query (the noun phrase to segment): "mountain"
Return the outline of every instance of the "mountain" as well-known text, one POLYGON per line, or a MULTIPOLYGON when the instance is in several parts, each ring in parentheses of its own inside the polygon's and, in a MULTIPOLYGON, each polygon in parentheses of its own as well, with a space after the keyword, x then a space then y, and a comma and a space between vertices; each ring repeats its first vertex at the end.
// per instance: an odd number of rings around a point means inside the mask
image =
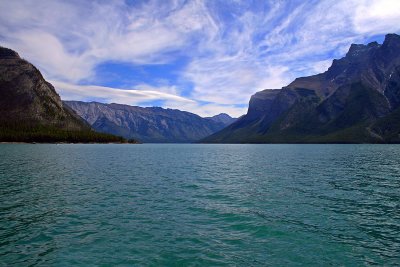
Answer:
POLYGON ((64 103, 72 109, 95 129, 100 132, 118 135, 128 138, 138 139, 142 142, 157 143, 163 142, 172 143, 185 143, 197 141, 218 131, 225 127, 234 120, 228 114, 222 114, 208 118, 203 118, 195 114, 173 109, 165 109, 158 107, 141 107, 117 104, 106 104, 94 102, 64 101, 64 103))
POLYGON ((229 114, 224 113, 220 113, 220 114, 210 117, 206 117, 206 119, 210 119, 216 122, 218 122, 224 124, 226 126, 231 124, 238 119, 234 118, 233 118, 228 115, 229 114))
POLYGON ((113 142, 122 142, 123 138, 97 133, 92 130, 89 125, 78 116, 69 108, 63 104, 59 96, 52 85, 45 80, 37 68, 25 60, 20 58, 17 52, 0 46, 0 142, 113 142))
POLYGON ((298 78, 282 89, 266 90, 257 93, 250 98, 248 113, 226 128, 202 140, 206 143, 400 143, 400 36, 396 34, 387 34, 382 45, 372 41, 369 45, 352 44, 346 56, 338 60, 334 60, 331 66, 326 72, 312 76, 298 78))

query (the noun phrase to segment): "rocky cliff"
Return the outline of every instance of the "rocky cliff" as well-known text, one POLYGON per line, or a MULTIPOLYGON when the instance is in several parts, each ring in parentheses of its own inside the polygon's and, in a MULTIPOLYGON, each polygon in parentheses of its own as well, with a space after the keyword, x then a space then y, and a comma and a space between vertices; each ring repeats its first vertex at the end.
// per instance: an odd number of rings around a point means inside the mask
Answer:
POLYGON ((400 36, 395 34, 387 34, 382 45, 372 41, 369 45, 352 44, 346 56, 338 60, 334 60, 331 66, 326 72, 312 76, 298 78, 284 88, 276 90, 265 90, 257 93, 251 97, 247 114, 225 129, 206 138, 202 142, 245 143, 352 143, 400 142, 399 131, 400 122, 395 118, 399 118, 400 94, 400 36))
POLYGON ((28 62, 20 57, 17 52, 0 46, 0 141, 18 141, 41 142, 98 142, 118 141, 123 140, 120 138, 99 134, 91 130, 90 126, 85 122, 74 112, 63 104, 59 96, 52 85, 45 80, 38 69, 28 62))

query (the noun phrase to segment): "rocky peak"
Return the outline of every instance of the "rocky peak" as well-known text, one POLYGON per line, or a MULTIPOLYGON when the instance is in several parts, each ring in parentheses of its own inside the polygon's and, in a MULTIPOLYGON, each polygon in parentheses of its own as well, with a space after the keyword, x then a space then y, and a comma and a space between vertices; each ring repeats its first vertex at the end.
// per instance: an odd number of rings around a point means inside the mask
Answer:
POLYGON ((399 50, 400 50, 400 36, 396 34, 387 34, 385 37, 385 39, 382 45, 382 49, 386 57, 390 57, 394 55, 397 55, 399 50))
POLYGON ((225 113, 221 113, 219 114, 211 117, 207 117, 210 119, 216 122, 220 122, 225 124, 228 125, 234 122, 236 119, 232 117, 225 113))
POLYGON ((384 39, 383 45, 399 45, 400 43, 400 35, 399 35, 393 33, 391 34, 387 34, 385 37, 385 41, 384 39))
POLYGON ((373 47, 374 48, 379 48, 380 46, 380 44, 378 42, 374 41, 372 42, 370 42, 367 46, 371 48, 373 47))
POLYGON ((350 54, 365 50, 367 47, 366 45, 362 44, 351 44, 351 45, 348 52, 350 54))
POLYGON ((382 46, 378 43, 379 42, 374 41, 367 44, 368 45, 360 44, 351 44, 349 50, 346 55, 346 58, 352 60, 356 59, 358 60, 364 56, 365 55, 369 54, 370 51, 374 51, 382 46))
POLYGON ((18 54, 18 53, 11 49, 3 47, 0 46, 0 59, 18 59, 20 58, 18 54))
POLYGON ((228 114, 224 113, 220 113, 220 114, 214 116, 211 118, 226 118, 230 119, 231 118, 228 114))
POLYGON ((375 48, 377 46, 371 45, 355 44, 351 44, 350 48, 347 54, 346 55, 347 58, 356 58, 361 56, 367 53, 371 48, 375 48))
POLYGON ((331 66, 325 74, 327 82, 332 84, 330 92, 334 90, 338 87, 351 80, 359 79, 361 73, 372 66, 380 57, 381 51, 383 46, 376 42, 371 42, 367 45, 359 44, 351 44, 350 48, 345 57, 338 59, 334 59, 331 66))

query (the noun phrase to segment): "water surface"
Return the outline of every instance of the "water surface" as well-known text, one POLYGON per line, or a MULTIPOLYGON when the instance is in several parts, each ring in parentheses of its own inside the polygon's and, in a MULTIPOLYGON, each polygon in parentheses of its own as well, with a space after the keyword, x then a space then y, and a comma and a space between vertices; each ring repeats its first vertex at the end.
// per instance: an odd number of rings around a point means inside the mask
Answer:
POLYGON ((400 145, 161 145, 53 145, 1 144, 0 149, 0 266, 109 266, 113 265, 128 266, 221 266, 335 266, 396 265, 400 263, 400 145))

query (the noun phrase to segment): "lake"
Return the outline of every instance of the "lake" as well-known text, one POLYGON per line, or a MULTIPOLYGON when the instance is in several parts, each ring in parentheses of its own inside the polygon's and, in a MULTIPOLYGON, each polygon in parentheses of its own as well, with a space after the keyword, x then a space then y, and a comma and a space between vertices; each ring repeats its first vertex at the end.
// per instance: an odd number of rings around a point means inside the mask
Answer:
POLYGON ((400 265, 400 145, 219 145, 185 144, 102 145, 86 144, 0 144, 0 266, 150 266, 335 266, 400 265))

